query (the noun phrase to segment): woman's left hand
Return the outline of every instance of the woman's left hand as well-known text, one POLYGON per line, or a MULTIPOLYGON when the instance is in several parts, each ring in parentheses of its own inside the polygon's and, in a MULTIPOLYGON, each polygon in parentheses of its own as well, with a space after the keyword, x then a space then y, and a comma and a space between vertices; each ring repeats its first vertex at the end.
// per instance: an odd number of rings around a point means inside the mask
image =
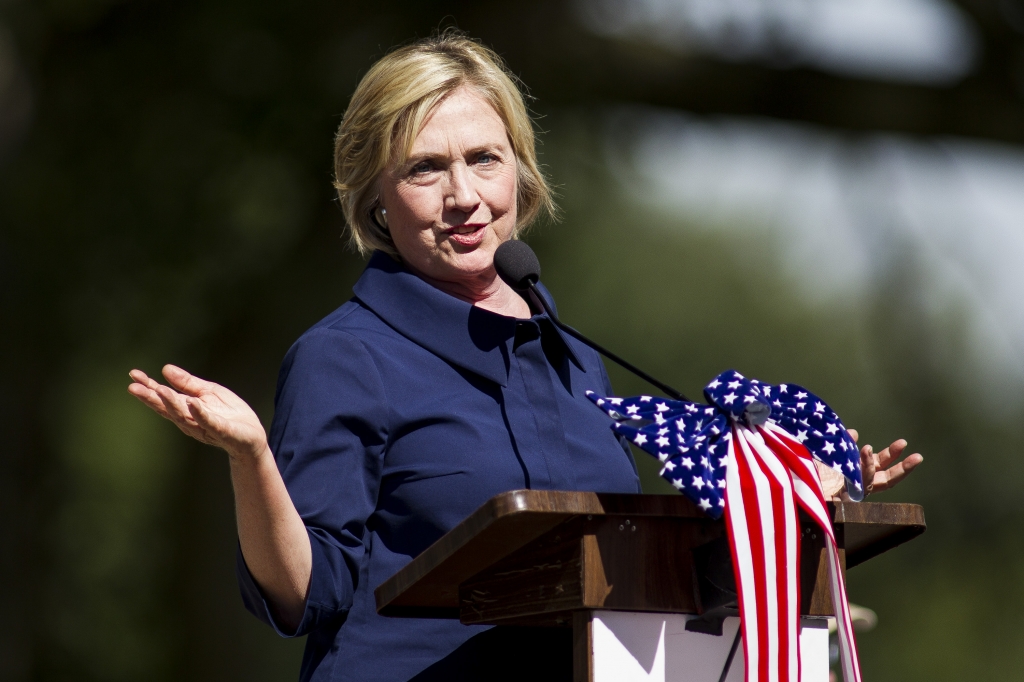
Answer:
MULTIPOLYGON (((918 453, 911 454, 900 460, 907 446, 907 441, 903 439, 898 439, 882 451, 875 453, 871 445, 865 445, 860 449, 862 478, 865 485, 865 495, 871 494, 892 488, 902 480, 914 469, 923 462, 923 456, 918 453)), ((854 429, 847 430, 855 442, 859 439, 859 433, 854 429)))

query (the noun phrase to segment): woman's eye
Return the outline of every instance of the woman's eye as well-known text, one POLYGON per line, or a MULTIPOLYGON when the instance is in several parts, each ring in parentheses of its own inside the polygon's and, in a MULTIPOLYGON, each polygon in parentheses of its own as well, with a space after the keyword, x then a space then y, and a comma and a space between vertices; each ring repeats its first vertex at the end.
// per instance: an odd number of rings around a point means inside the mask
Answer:
POLYGON ((424 161, 416 164, 411 168, 410 173, 413 175, 419 175, 427 173, 431 171, 433 166, 428 162, 424 161))
POLYGON ((476 161, 478 164, 485 165, 493 163, 498 160, 496 156, 492 154, 488 153, 483 153, 477 157, 476 161))

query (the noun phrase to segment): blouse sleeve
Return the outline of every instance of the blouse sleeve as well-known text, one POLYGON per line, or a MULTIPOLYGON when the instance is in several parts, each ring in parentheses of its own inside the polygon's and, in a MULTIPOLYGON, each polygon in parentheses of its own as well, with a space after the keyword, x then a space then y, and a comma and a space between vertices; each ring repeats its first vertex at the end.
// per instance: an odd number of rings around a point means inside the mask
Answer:
POLYGON ((319 327, 305 334, 288 352, 281 368, 269 441, 284 482, 308 532, 312 551, 312 569, 308 596, 302 618, 296 631, 286 631, 276 619, 238 551, 237 571, 245 607, 283 636, 301 636, 318 627, 345 616, 351 606, 364 550, 363 540, 365 523, 375 509, 387 436, 387 405, 383 385, 373 361, 362 342, 349 333, 319 327))

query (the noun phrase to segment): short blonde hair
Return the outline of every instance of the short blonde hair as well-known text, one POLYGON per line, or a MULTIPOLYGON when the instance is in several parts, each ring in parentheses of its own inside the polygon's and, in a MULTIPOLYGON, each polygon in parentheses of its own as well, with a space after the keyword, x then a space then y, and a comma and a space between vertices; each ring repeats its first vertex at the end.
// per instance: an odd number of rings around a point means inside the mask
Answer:
POLYGON ((463 86, 471 86, 488 101, 503 121, 517 161, 517 220, 514 237, 520 234, 542 214, 554 217, 555 207, 551 190, 537 163, 533 124, 515 79, 496 53, 455 31, 447 32, 394 50, 374 64, 358 85, 340 125, 335 139, 334 184, 348 225, 350 240, 363 256, 377 249, 398 256, 389 232, 371 216, 379 200, 378 182, 382 172, 393 163, 405 160, 428 115, 452 92, 463 86))

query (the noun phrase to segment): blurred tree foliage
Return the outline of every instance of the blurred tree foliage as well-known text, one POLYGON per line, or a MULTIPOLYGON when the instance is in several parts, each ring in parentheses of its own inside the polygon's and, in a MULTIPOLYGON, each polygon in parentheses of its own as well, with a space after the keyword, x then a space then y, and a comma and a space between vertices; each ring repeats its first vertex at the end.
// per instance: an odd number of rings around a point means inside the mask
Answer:
MULTIPOLYGON (((991 418, 962 401, 919 316, 913 253, 888 255, 903 264, 857 310, 806 304, 779 272, 770 238, 738 246, 709 232, 661 229, 680 219, 654 212, 618 192, 602 155, 604 107, 620 99, 653 100, 639 84, 682 73, 659 56, 613 53, 575 27, 562 3, 436 2, 168 2, 164 0, 8 0, 2 6, 0 85, 0 298, 2 302, 0 514, 0 680, 277 680, 296 676, 302 642, 280 640, 243 611, 233 582, 234 524, 226 463, 216 452, 190 442, 126 395, 127 369, 175 362, 235 389, 269 421, 278 362, 302 330, 346 300, 363 263, 342 245, 342 221, 330 191, 331 137, 359 75, 389 47, 454 22, 502 51, 533 90, 546 133, 542 153, 562 196, 564 223, 540 228, 532 238, 566 319, 691 394, 724 367, 811 386, 876 445, 904 435, 929 456, 928 465, 896 494, 927 505, 930 528, 925 538, 850 573, 852 598, 878 609, 881 626, 861 639, 866 675, 876 680, 1018 679, 1017 651, 1024 642, 1024 545, 1020 540, 1021 414, 991 418), (606 70, 610 58, 644 76, 616 93, 606 70)), ((758 74, 801 82, 809 76, 700 62, 687 68, 693 92, 742 92, 758 74)), ((736 97, 726 109, 757 112, 764 100, 736 97)), ((650 463, 639 454, 649 490, 663 491, 650 463)), ((613 369, 620 393, 645 389, 613 369)), ((971 130, 970 107, 949 116, 971 130)), ((806 117, 842 125, 818 107, 806 117)), ((953 316, 946 337, 962 335, 962 324, 953 316)), ((1003 114, 1020 109, 1016 99, 1002 98, 1003 114)), ((832 79, 831 87, 867 88, 864 84, 832 79)))

